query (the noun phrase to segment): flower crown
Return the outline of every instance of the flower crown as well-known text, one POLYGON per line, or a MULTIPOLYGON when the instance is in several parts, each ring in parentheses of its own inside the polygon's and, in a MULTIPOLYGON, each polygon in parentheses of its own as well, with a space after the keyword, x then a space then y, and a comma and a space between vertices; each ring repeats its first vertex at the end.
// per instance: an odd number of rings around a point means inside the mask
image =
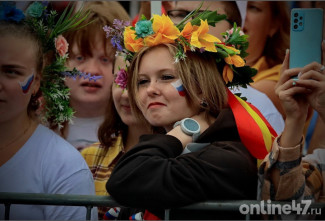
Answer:
POLYGON ((71 121, 74 112, 69 104, 69 90, 64 83, 64 77, 67 76, 76 79, 76 77, 83 77, 95 81, 102 76, 91 76, 91 74, 83 73, 80 72, 74 68, 71 72, 65 66, 66 60, 68 57, 67 51, 69 46, 66 40, 61 34, 67 31, 84 27, 78 27, 80 23, 86 19, 89 14, 81 9, 72 15, 74 8, 72 7, 68 10, 68 6, 57 20, 58 13, 54 10, 48 11, 47 8, 48 2, 38 2, 36 1, 28 7, 25 14, 14 6, 11 2, 0 2, 0 19, 8 22, 27 23, 35 32, 42 43, 42 49, 44 54, 54 54, 50 64, 44 68, 42 73, 41 88, 42 93, 45 103, 42 107, 41 114, 42 121, 52 127, 58 126, 60 129, 62 126, 62 122, 71 121))
POLYGON ((151 47, 161 44, 170 43, 177 46, 177 51, 175 57, 175 63, 185 59, 187 50, 198 51, 202 53, 206 51, 216 53, 216 62, 226 84, 229 87, 241 86, 246 88, 248 83, 253 82, 252 77, 256 74, 256 70, 245 65, 244 57, 247 56, 246 50, 248 46, 247 36, 239 29, 235 23, 232 29, 222 34, 224 39, 222 41, 216 37, 208 33, 209 29, 209 25, 215 26, 215 23, 226 19, 226 15, 217 13, 217 11, 205 11, 198 13, 202 5, 199 8, 193 11, 188 15, 176 26, 167 15, 155 15, 148 21, 143 15, 140 20, 135 24, 135 27, 129 26, 129 23, 116 20, 113 24, 113 27, 106 26, 102 28, 106 33, 106 38, 111 37, 112 44, 116 46, 117 52, 124 56, 126 60, 131 61, 133 57, 141 48, 146 46, 151 47), (195 16, 189 23, 187 21, 195 16))

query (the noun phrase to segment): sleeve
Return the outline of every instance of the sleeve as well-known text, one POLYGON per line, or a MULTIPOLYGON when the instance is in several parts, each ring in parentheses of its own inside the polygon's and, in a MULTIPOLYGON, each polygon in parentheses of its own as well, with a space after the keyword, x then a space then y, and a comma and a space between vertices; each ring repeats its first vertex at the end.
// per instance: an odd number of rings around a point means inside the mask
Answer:
POLYGON ((263 200, 271 199, 272 200, 290 200, 313 199, 317 199, 321 190, 322 182, 322 177, 317 165, 313 164, 308 160, 304 160, 301 155, 304 140, 302 139, 301 143, 294 147, 284 148, 279 145, 278 141, 280 138, 279 136, 273 143, 272 151, 266 156, 259 169, 258 176, 259 176, 258 199, 263 200), (275 188, 274 179, 278 179, 277 188, 275 188))
MULTIPOLYGON (((199 151, 181 155, 183 150, 181 142, 177 138, 167 135, 156 134, 141 136, 139 144, 126 153, 119 161, 115 167, 106 185, 106 189, 115 200, 126 207, 163 209, 179 207, 210 199, 227 199, 231 198, 242 199, 247 198, 247 193, 252 193, 252 199, 256 197, 257 179, 257 173, 256 162, 244 156, 236 145, 231 145, 226 142, 217 144, 216 143, 210 144, 199 151)), ((243 147, 247 153, 250 156, 247 150, 243 147)))
MULTIPOLYGON (((82 195, 95 195, 94 186, 93 180, 90 171, 84 170, 80 170, 61 182, 52 192, 54 194, 61 194, 82 195)), ((46 220, 85 220, 87 211, 85 206, 46 206, 45 208, 46 220)), ((91 220, 98 220, 98 213, 97 208, 93 208, 91 212, 91 220)))
MULTIPOLYGON (((44 186, 44 193, 59 194, 84 195, 95 195, 95 189, 92 175, 85 161, 77 150, 72 146, 66 142, 53 138, 50 142, 53 148, 48 148, 49 152, 43 156, 42 161, 42 186, 44 186)), ((86 207, 82 206, 44 206, 45 220, 86 220, 86 207)), ((97 220, 98 215, 97 208, 92 208, 92 220, 97 220)))

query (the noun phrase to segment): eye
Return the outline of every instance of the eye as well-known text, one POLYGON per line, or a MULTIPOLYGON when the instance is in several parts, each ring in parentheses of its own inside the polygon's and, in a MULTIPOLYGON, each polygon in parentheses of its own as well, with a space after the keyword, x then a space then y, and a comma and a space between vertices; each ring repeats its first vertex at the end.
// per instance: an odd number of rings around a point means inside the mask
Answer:
POLYGON ((103 57, 102 59, 101 57, 101 61, 104 63, 109 63, 110 61, 111 60, 107 57, 103 57))
POLYGON ((17 75, 17 76, 22 74, 18 71, 14 69, 9 69, 11 68, 7 69, 4 69, 3 73, 4 73, 9 76, 12 77, 17 75))
POLYGON ((75 60, 79 62, 83 62, 85 59, 85 57, 81 55, 79 55, 75 57, 75 60))
POLYGON ((249 5, 248 7, 248 11, 249 10, 257 12, 260 12, 262 10, 260 8, 254 5, 249 5))
POLYGON ((149 83, 149 80, 145 79, 139 79, 137 83, 139 87, 140 86, 143 86, 148 83, 149 83))
POLYGON ((164 75, 160 78, 165 81, 176 79, 175 78, 175 76, 171 75, 164 75))
POLYGON ((186 17, 189 13, 189 11, 183 10, 171 10, 167 12, 169 17, 176 18, 180 18, 182 19, 186 17))

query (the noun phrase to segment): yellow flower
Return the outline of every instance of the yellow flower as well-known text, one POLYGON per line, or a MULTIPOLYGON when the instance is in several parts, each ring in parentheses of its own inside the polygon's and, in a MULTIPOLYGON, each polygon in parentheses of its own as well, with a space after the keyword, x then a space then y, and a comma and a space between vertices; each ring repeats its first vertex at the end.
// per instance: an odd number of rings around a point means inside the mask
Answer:
POLYGON ((232 55, 234 56, 229 56, 224 59, 227 64, 234 65, 237 67, 243 67, 245 65, 245 61, 238 55, 232 55))
POLYGON ((124 35, 124 44, 126 49, 132 52, 137 52, 144 46, 142 38, 136 39, 135 39, 136 37, 135 30, 133 30, 132 31, 131 26, 129 26, 125 28, 124 35))
POLYGON ((225 65, 223 71, 223 78, 227 85, 229 83, 227 82, 232 82, 234 76, 233 74, 233 70, 227 65, 225 65))
POLYGON ((206 19, 205 21, 201 20, 201 21, 201 25, 196 29, 198 30, 194 30, 191 37, 191 45, 196 47, 199 48, 204 48, 206 51, 217 52, 216 48, 214 44, 215 43, 221 43, 221 41, 216 37, 207 33, 209 31, 209 27, 206 19))
POLYGON ((174 43, 177 38, 179 37, 180 33, 180 32, 168 16, 164 15, 160 16, 158 15, 154 15, 153 18, 153 22, 152 27, 155 34, 153 35, 147 36, 144 40, 145 44, 148 46, 154 46, 159 44, 168 43, 174 43))

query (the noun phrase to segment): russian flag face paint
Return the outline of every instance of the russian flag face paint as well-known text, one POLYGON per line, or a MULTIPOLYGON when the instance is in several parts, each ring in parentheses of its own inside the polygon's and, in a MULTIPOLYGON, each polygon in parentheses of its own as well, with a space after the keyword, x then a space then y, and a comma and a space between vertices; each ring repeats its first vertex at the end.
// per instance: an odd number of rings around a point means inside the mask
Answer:
POLYGON ((185 96, 185 91, 183 87, 183 84, 181 79, 179 79, 176 81, 171 83, 173 87, 175 87, 178 92, 180 96, 185 96))
POLYGON ((22 82, 18 82, 21 88, 22 88, 22 92, 25 94, 27 94, 28 93, 31 86, 34 80, 34 73, 30 74, 32 75, 27 76, 25 80, 22 82))

